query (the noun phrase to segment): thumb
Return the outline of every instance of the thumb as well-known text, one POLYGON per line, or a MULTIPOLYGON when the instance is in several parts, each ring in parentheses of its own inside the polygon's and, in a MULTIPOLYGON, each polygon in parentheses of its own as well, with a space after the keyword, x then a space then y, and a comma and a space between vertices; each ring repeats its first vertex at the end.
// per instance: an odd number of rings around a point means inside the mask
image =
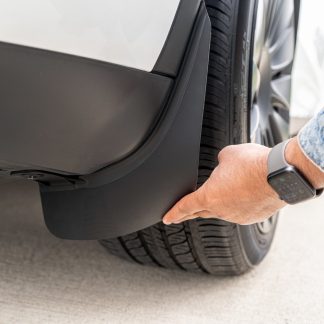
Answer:
POLYGON ((180 220, 191 216, 198 213, 207 210, 204 207, 205 203, 205 199, 204 188, 202 187, 196 191, 186 196, 179 201, 163 218, 164 224, 168 225, 176 222, 180 220))

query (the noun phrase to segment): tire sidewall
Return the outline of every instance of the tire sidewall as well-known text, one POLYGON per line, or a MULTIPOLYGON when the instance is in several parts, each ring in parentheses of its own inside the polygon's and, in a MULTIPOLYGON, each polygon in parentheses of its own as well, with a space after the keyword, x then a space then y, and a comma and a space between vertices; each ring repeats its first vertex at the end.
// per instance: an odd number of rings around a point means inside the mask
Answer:
MULTIPOLYGON (((249 0, 247 1, 239 1, 237 16, 237 20, 234 55, 233 62, 233 99, 232 108, 233 115, 231 119, 233 128, 231 132, 232 136, 231 143, 236 144, 246 143, 250 141, 249 136, 250 122, 251 92, 252 60, 254 37, 254 31, 258 4, 258 0, 249 0)), ((242 251, 248 264, 252 266, 260 263, 266 255, 272 243, 277 223, 276 219, 271 231, 265 234, 260 232, 257 225, 242 226, 237 225, 238 232, 242 251)))

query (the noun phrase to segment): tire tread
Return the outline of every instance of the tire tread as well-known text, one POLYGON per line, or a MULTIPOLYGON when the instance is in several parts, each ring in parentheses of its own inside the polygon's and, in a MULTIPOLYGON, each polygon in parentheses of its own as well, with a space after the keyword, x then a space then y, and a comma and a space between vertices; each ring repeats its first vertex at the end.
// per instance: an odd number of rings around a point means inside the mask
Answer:
MULTIPOLYGON (((237 226, 226 222, 214 219, 199 219, 181 224, 166 226, 160 223, 122 238, 110 240, 105 240, 101 242, 107 249, 113 253, 142 264, 149 264, 164 267, 220 275, 238 275, 247 271, 249 267, 244 257, 238 233, 237 226)), ((233 54, 232 37, 235 34, 233 30, 237 1, 227 0, 204 0, 212 23, 212 36, 204 119, 202 134, 198 186, 203 184, 213 170, 217 163, 216 158, 220 150, 230 143, 231 117, 229 113, 229 106, 232 58, 233 54)))

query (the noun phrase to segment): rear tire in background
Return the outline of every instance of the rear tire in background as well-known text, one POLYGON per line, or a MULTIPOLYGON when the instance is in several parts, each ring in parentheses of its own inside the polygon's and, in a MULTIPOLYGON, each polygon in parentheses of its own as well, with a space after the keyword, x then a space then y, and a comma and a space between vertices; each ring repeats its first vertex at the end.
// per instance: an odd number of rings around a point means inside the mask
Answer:
MULTIPOLYGON (((203 184, 217 165, 216 158, 221 149, 229 145, 252 141, 271 146, 285 139, 288 135, 291 74, 295 44, 295 23, 294 0, 249 0, 245 1, 233 0, 205 0, 212 25, 212 34, 207 87, 201 144, 198 186, 203 184)), ((111 253, 139 263, 219 275, 240 275, 261 262, 269 250, 276 230, 277 216, 273 216, 269 221, 257 225, 242 226, 215 219, 198 219, 175 225, 167 226, 160 223, 140 231, 113 239, 100 241, 111 253)))

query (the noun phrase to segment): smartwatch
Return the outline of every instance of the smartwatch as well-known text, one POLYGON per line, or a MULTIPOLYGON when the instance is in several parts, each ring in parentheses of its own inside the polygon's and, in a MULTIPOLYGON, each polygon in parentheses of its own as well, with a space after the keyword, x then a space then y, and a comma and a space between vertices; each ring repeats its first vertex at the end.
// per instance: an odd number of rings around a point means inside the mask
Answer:
POLYGON ((268 159, 268 175, 267 179, 269 184, 279 196, 281 200, 282 200, 289 204, 295 204, 320 196, 324 189, 316 190, 306 178, 298 169, 287 162, 285 158, 285 149, 290 140, 288 140, 277 145, 270 151, 268 159))

